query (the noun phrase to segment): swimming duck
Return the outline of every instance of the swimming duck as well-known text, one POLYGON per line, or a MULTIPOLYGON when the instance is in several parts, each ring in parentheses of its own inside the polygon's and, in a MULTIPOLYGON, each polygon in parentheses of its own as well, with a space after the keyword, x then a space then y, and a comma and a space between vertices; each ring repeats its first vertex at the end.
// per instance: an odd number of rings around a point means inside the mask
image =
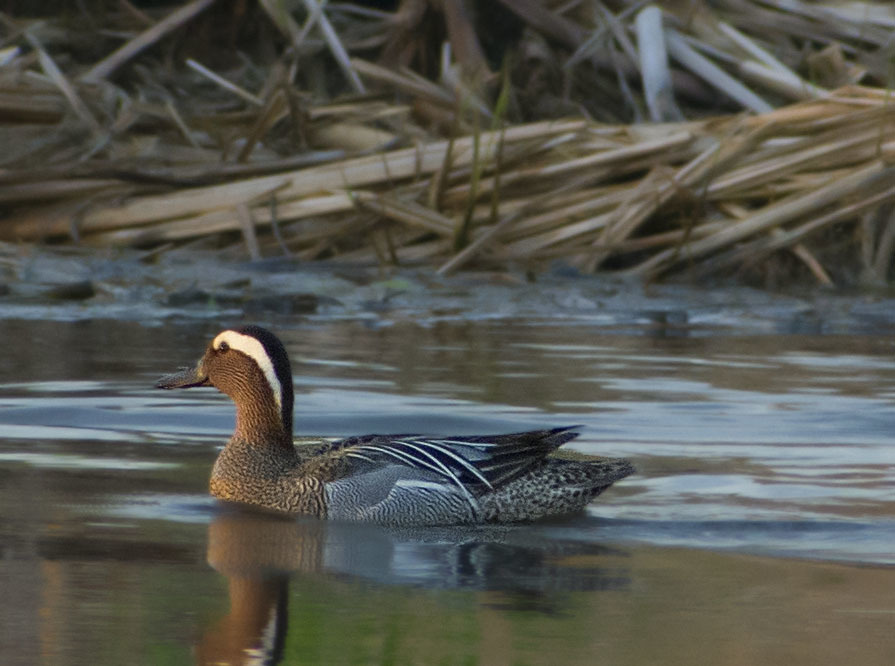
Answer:
POLYGON ((210 493, 217 498, 295 514, 310 514, 331 519, 369 521, 395 525, 443 525, 518 522, 578 511, 613 483, 631 474, 635 468, 625 459, 567 460, 547 455, 578 435, 573 426, 488 436, 425 437, 416 435, 365 435, 332 442, 318 439, 318 446, 296 446, 293 440, 293 393, 290 363, 284 347, 276 335, 256 325, 223 330, 212 340, 196 366, 161 378, 155 386, 166 389, 213 386, 233 399, 237 412, 235 431, 217 459, 211 475, 210 493))

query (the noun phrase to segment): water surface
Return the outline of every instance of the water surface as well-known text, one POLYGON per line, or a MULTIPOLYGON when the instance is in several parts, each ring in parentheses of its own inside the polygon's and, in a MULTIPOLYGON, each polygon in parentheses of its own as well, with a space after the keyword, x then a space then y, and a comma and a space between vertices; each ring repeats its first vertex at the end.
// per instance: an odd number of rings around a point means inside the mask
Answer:
POLYGON ((573 281, 569 287, 491 286, 493 303, 464 283, 407 295, 406 284, 375 288, 396 291, 381 308, 343 303, 308 315, 254 315, 282 335, 294 363, 298 433, 342 435, 372 432, 475 433, 578 423, 583 434, 568 446, 581 453, 630 457, 640 472, 611 488, 582 515, 539 524, 491 528, 404 530, 283 519, 221 507, 206 495, 209 468, 234 424, 231 404, 212 389, 162 393, 151 388, 156 376, 195 360, 221 326, 248 320, 236 309, 173 311, 154 306, 108 303, 48 305, 13 302, 0 328, 7 356, 0 368, 0 590, 0 661, 5 664, 237 663, 249 653, 288 663, 831 663, 891 664, 895 658, 895 344, 887 311, 731 292, 728 300, 671 289, 654 296, 623 292, 573 281))

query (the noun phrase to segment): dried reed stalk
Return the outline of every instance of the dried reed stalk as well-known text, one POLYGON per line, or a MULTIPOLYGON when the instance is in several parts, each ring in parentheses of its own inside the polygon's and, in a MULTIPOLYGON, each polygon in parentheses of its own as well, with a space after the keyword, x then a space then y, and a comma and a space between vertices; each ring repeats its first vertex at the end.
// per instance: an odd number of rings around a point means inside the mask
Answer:
MULTIPOLYGON (((215 91, 195 100, 174 94, 198 77, 159 75, 141 59, 212 5, 212 0, 191 0, 165 16, 116 14, 116 34, 136 35, 83 72, 69 54, 78 40, 45 24, 0 17, 10 33, 0 57, 0 128, 14 130, 0 159, 0 240, 166 247, 208 238, 242 244, 251 258, 287 251, 298 258, 392 262, 429 261, 445 273, 473 263, 544 262, 561 256, 590 271, 616 269, 651 279, 685 269, 701 276, 737 270, 780 251, 794 255, 817 281, 836 280, 836 270, 814 244, 834 226, 860 225, 895 198, 888 184, 895 145, 895 114, 886 88, 887 64, 871 47, 883 53, 895 23, 895 9, 863 3, 727 0, 694 7, 684 3, 597 3, 595 12, 531 0, 501 0, 501 4, 543 40, 522 36, 521 52, 540 53, 546 75, 529 77, 536 90, 508 86, 520 72, 508 73, 498 103, 490 102, 488 64, 478 38, 477 13, 450 4, 446 21, 452 49, 438 46, 435 77, 406 66, 386 68, 367 53, 393 34, 395 15, 315 0, 302 0, 303 16, 281 3, 263 0, 260 11, 285 35, 291 49, 278 54, 267 68, 229 70, 185 64, 215 83, 215 91), (695 117, 689 97, 752 113, 643 125, 580 120, 509 122, 506 102, 511 97, 521 113, 541 92, 587 90, 574 104, 603 119, 648 108, 654 118, 695 117), (310 67, 320 80, 323 65, 302 56, 326 48, 354 93, 376 85, 382 94, 315 104, 297 83, 310 67), (620 108, 605 91, 619 87, 620 108), (130 87, 118 83, 126 71, 134 74, 130 87), (877 87, 853 85, 871 79, 877 87)), ((886 221, 856 256, 879 281, 890 269, 895 224, 886 221)), ((431 3, 404 2, 402 35, 422 27, 431 3)), ((418 34, 413 48, 427 48, 418 34)))
MULTIPOLYGON (((827 278, 823 267, 801 243, 812 233, 891 200, 892 193, 879 194, 880 185, 895 174, 885 163, 895 152, 895 114, 875 92, 854 88, 838 91, 834 101, 816 100, 754 118, 666 124, 659 133, 604 127, 579 121, 527 125, 273 174, 208 186, 140 196, 126 201, 97 201, 97 193, 122 187, 116 180, 72 181, 71 187, 91 192, 96 203, 85 206, 24 207, 0 224, 1 237, 18 239, 70 234, 73 223, 81 240, 86 243, 151 245, 227 232, 241 231, 252 257, 262 256, 261 229, 282 224, 286 245, 300 256, 334 252, 343 258, 418 260, 450 253, 451 241, 465 216, 471 216, 471 244, 441 266, 445 273, 475 257, 500 261, 545 259, 559 255, 586 257, 590 270, 646 250, 652 254, 627 270, 650 279, 674 269, 683 260, 703 263, 705 271, 725 270, 748 261, 750 249, 756 256, 791 247, 821 280, 827 278), (636 235, 658 217, 674 216, 682 195, 710 207, 740 206, 740 218, 636 235), (381 239, 382 222, 407 232, 389 232, 389 253, 370 235, 369 246, 336 217, 364 210, 381 224, 362 227, 381 239), (435 178, 448 184, 435 209, 427 195, 435 178), (495 209, 487 203, 491 181, 501 178, 501 199, 495 209), (499 137, 512 157, 494 173, 499 137), (476 188, 468 187, 475 163, 484 177, 476 188), (834 206, 834 211, 812 221, 807 216, 834 206), (304 221, 316 220, 312 228, 291 230, 304 221)), ((65 187, 48 181, 43 193, 65 196, 65 187)), ((17 201, 26 204, 37 196, 20 189, 17 201)), ((0 182, 0 199, 13 196, 0 182)))

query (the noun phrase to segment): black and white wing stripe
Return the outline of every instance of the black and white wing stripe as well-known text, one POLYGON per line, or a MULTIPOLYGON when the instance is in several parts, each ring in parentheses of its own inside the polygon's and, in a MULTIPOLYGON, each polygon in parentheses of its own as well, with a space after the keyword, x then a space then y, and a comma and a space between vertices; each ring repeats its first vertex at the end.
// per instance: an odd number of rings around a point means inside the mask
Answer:
POLYGON ((407 435, 383 436, 375 435, 352 438, 333 445, 344 450, 346 456, 372 464, 395 463, 434 473, 457 487, 465 494, 479 494, 496 488, 517 477, 539 462, 549 453, 577 435, 570 427, 550 430, 534 431, 506 435, 444 438, 430 438, 407 435))

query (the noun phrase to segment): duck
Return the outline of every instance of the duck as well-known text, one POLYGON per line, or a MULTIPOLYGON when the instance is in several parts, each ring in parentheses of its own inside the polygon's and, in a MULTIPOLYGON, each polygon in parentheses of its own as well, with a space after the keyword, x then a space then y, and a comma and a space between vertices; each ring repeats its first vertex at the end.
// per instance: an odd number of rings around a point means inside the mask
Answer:
POLYGON ((612 484, 636 471, 629 460, 608 458, 581 460, 555 456, 556 449, 578 436, 579 425, 494 435, 437 437, 414 434, 373 434, 334 440, 315 438, 311 444, 293 439, 293 386, 290 362, 285 347, 275 334, 255 324, 223 330, 212 339, 198 363, 158 379, 155 387, 168 390, 211 386, 230 397, 236 406, 236 428, 213 465, 209 486, 210 494, 220 500, 252 506, 279 513, 309 515, 330 520, 363 521, 399 526, 436 526, 526 522, 578 512, 612 484))

